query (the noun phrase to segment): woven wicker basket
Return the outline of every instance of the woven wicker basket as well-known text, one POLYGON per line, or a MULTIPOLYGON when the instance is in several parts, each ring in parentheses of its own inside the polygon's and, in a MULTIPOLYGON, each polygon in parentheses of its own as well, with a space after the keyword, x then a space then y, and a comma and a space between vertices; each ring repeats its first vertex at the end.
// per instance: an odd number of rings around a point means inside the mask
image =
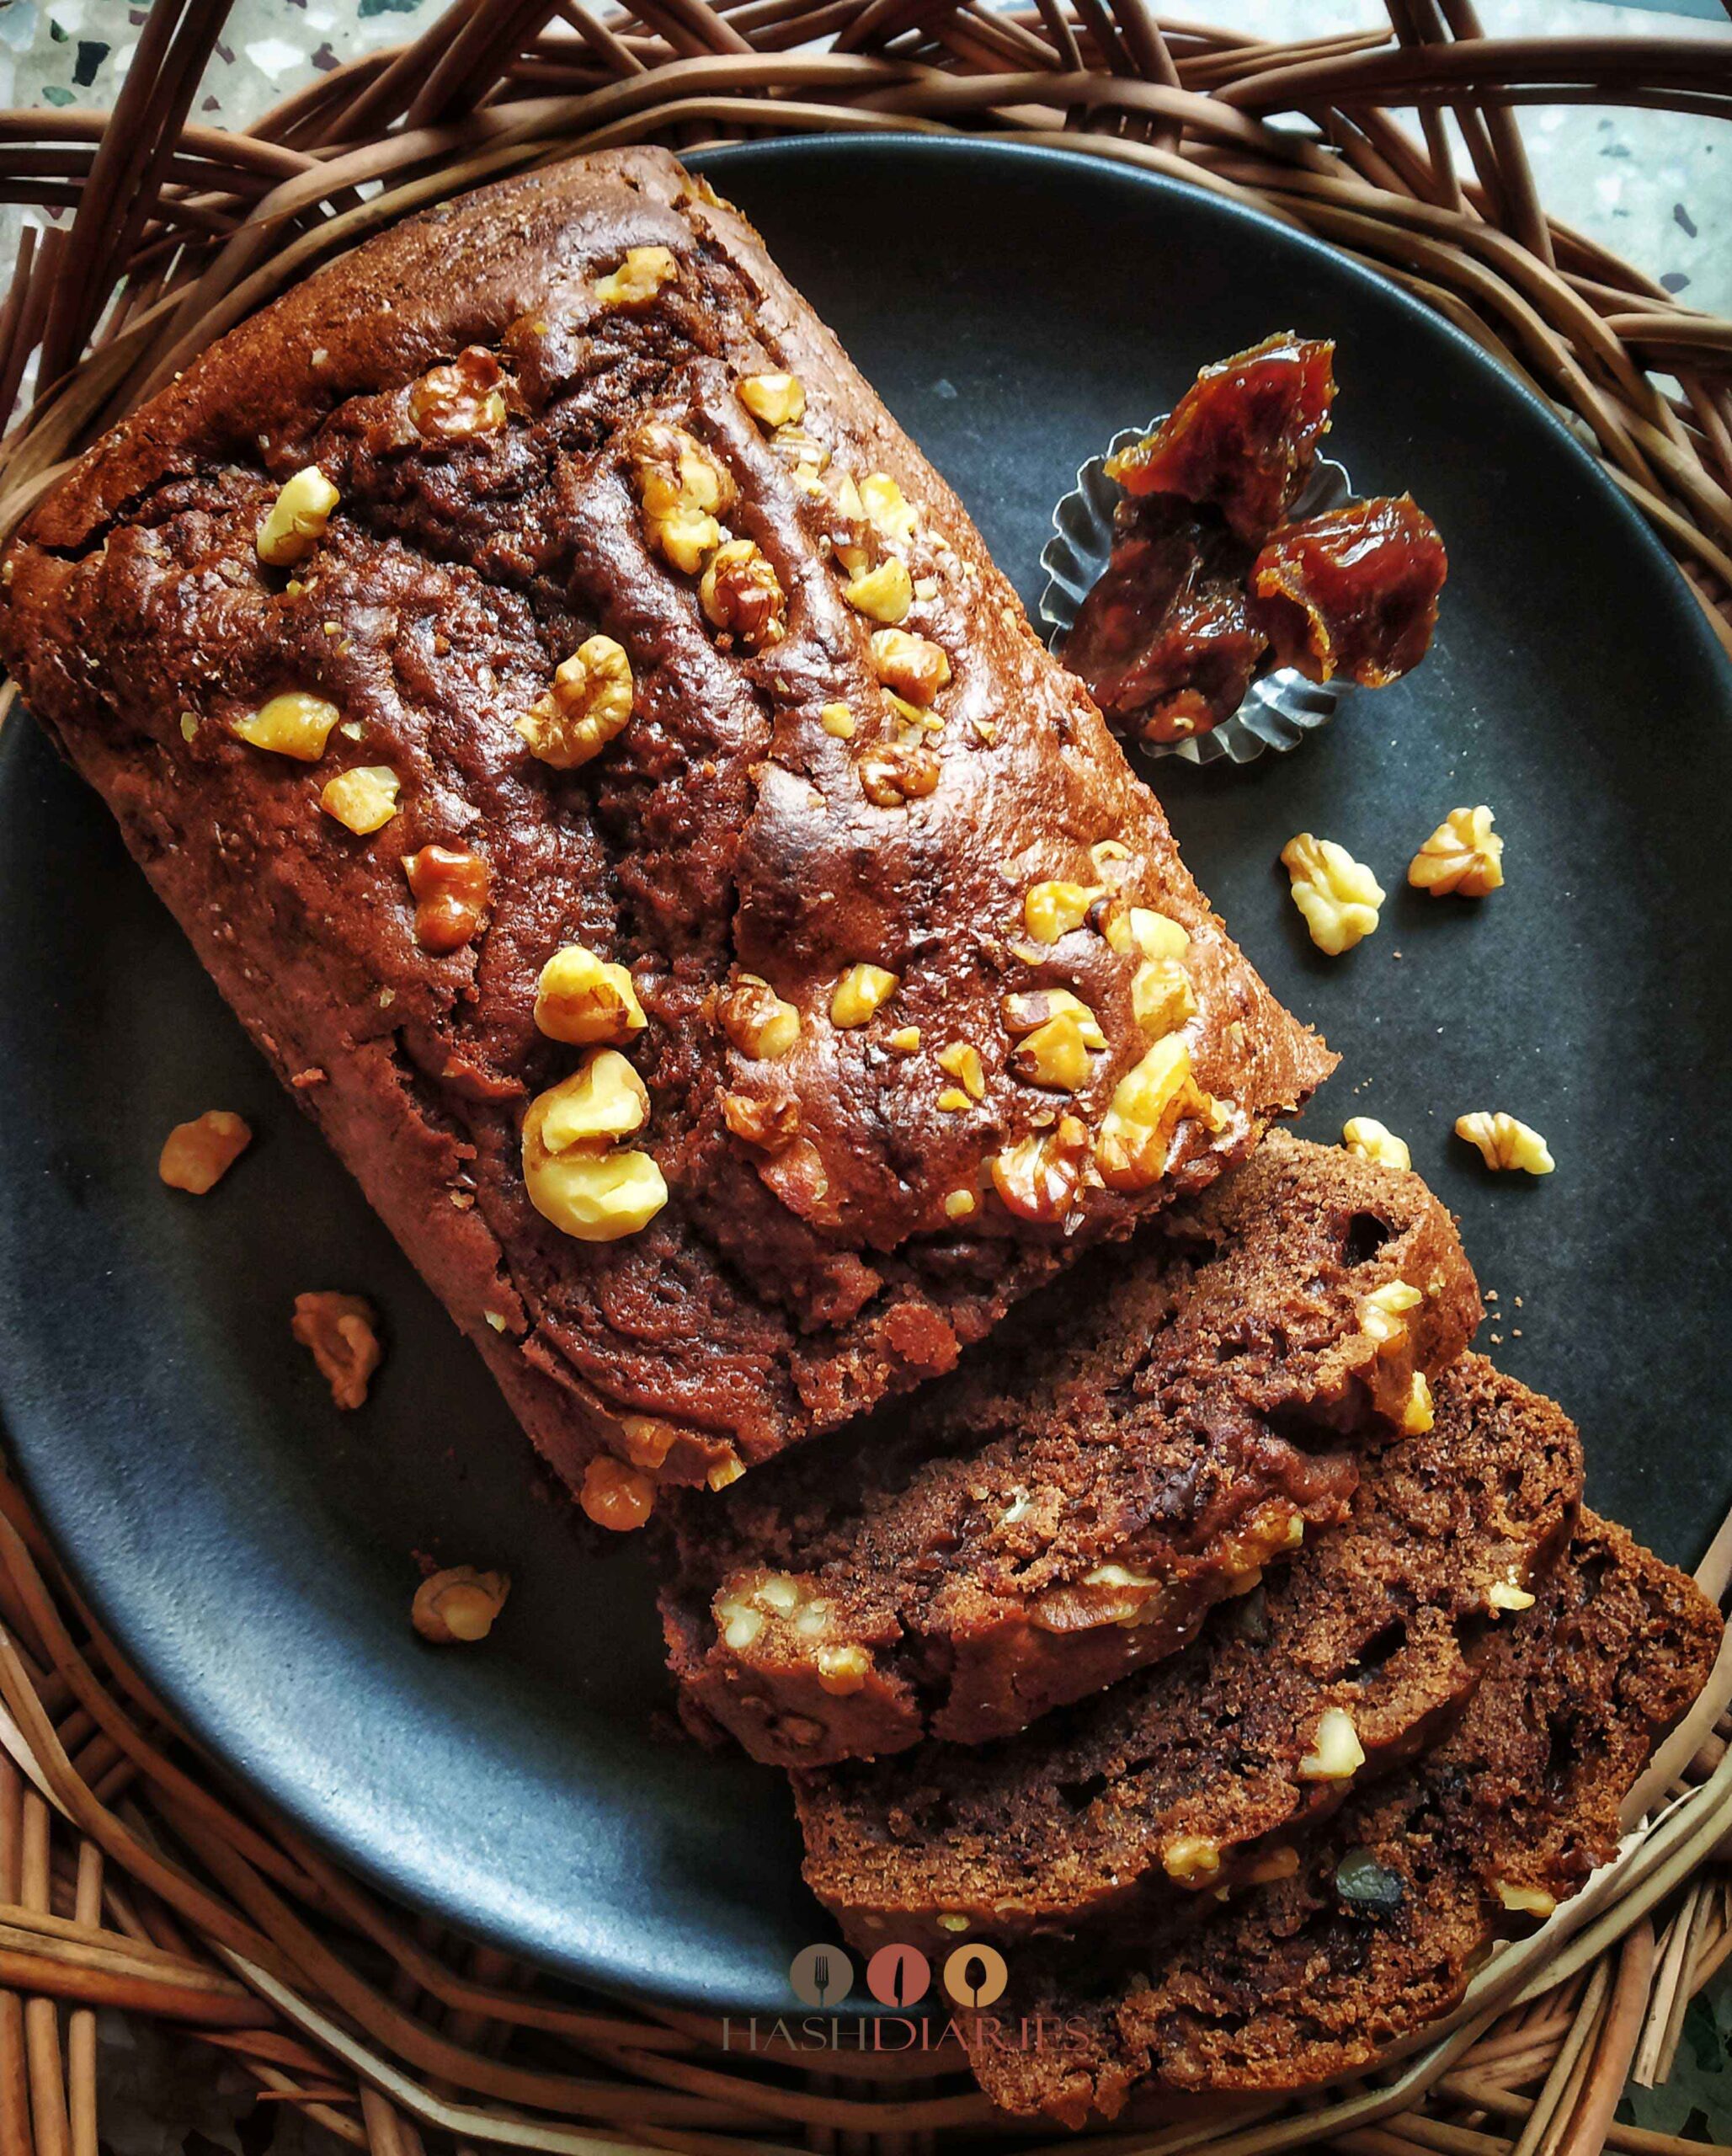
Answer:
MULTIPOLYGON (((678 147, 791 131, 980 129, 1140 165, 1251 203, 1366 260, 1425 300, 1566 413, 1669 546, 1729 651, 1732 643, 1732 323, 1696 312, 1541 210, 1511 108, 1522 103, 1605 100, 1732 118, 1732 45, 1660 39, 1486 40, 1468 0, 1388 0, 1391 27, 1279 45, 1155 19, 1140 0, 642 0, 600 17, 577 0, 458 0, 412 44, 327 74, 242 135, 188 124, 226 0, 157 0, 112 115, 72 109, 0 115, 0 197, 56 213, 25 236, 0 317, 0 414, 12 414, 34 364, 35 398, 0 446, 0 529, 9 530, 74 453, 228 326, 329 256, 415 206, 575 149, 658 139, 678 147), (1263 118, 1297 112, 1314 124, 1309 141, 1263 118), (1471 169, 1458 169, 1443 114, 1453 114, 1471 169), (1418 137, 1389 116, 1390 104, 1419 108, 1418 137)), ((743 2060, 694 2016, 612 2009, 381 1903, 201 1757, 93 1623, 12 1482, 0 1484, 0 2156, 97 2156, 96 2009, 106 2005, 178 2022, 342 2141, 382 2156, 419 2156, 422 2136, 584 2156, 604 2150, 917 2152, 1041 2140, 991 2111, 951 2052, 919 2060, 827 2054, 823 2075, 773 2048, 743 2060)), ((1376 2156, 1586 2156, 1603 2146, 1655 2155, 1697 2145, 1613 2123, 1624 2082, 1665 2078, 1690 1998, 1732 1952, 1732 1878, 1719 1860, 1732 1827, 1732 1648, 1703 1701, 1632 1798, 1624 1854, 1535 1937, 1492 1961, 1457 2016, 1378 2075, 1292 2104, 1182 2116, 1148 2105, 1088 2142, 1092 2150, 1255 2152, 1324 2143, 1376 2156)), ((1699 1576, 1717 1597, 1732 1580, 1732 1522, 1699 1576)))

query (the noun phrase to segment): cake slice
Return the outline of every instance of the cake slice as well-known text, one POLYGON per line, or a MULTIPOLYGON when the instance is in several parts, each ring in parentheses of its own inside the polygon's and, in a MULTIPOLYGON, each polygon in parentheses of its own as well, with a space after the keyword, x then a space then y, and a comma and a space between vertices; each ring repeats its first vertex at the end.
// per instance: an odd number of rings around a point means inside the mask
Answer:
POLYGON ((533 1436, 604 1525, 641 1524, 661 1482, 719 1483, 933 1375, 1075 1253, 1206 1184, 1324 1076, 1333 1059, 1266 991, 1184 869, 1155 798, 1131 773, 1086 694, 1048 654, 963 510, 738 216, 662 149, 579 157, 441 205, 349 251, 218 342, 83 458, 29 517, 0 569, 0 653, 33 712, 114 809, 127 843, 250 1033, 495 1372, 533 1436))
POLYGON ((1479 1320, 1478 1293, 1449 1215, 1416 1177, 1276 1134, 1247 1164, 1131 1251, 1104 1251, 1030 1309, 1015 1332, 909 1414, 786 1460, 713 1500, 682 1501, 671 1514, 663 1618, 689 1724, 731 1731, 755 1758, 800 1766, 895 1752, 929 1734, 970 1744, 1004 1735, 1182 1646, 1215 1602, 1254 1588, 1260 1569, 1346 1510, 1363 1446, 1429 1420, 1427 1376, 1456 1359, 1479 1320))
POLYGON ((893 1938, 935 1949, 982 1937, 1007 1946, 1043 1934, 1138 1936, 1184 1892, 1215 1892, 1297 1872, 1298 1841, 1351 1795, 1434 1740, 1464 1707, 1484 1667, 1492 1626, 1531 1604, 1573 1528, 1581 1485, 1580 1444, 1562 1411, 1468 1354, 1439 1380, 1433 1428, 1396 1440, 1368 1462, 1346 1517, 1250 1595, 1214 1611, 1202 1635, 1180 1654, 1000 1742, 975 1748, 930 1742, 892 1759, 797 1773, 793 1779, 806 1847, 805 1878, 852 1942, 869 1952, 893 1938))
POLYGON ((1584 1513, 1568 1553, 1528 1610, 1490 1638, 1482 1680, 1456 1730, 1417 1763, 1356 1796, 1303 1850, 1293 1876, 1244 1893, 1201 1921, 1180 1919, 1150 1928, 1133 1957, 1105 1963, 1048 1948, 1019 1956, 1011 1990, 965 2037, 980 2085, 1006 2111, 1082 2124, 1092 2111, 1115 2116, 1139 2082, 1187 2092, 1285 2092, 1367 2069, 1384 2048, 1450 2011, 1499 1938, 1548 1913, 1617 1851, 1619 1807, 1659 1740, 1682 1716, 1705 1684, 1720 1640, 1721 1617, 1691 1581, 1636 1545, 1622 1529, 1584 1513), (1041 2042, 1023 2041, 1038 2017, 1041 2042))

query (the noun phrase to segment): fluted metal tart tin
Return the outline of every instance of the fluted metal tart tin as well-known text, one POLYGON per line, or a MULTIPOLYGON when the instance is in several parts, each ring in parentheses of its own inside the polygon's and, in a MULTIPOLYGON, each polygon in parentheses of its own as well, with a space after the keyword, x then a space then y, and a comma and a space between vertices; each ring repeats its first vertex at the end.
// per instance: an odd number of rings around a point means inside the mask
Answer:
MULTIPOLYGON (((1075 485, 1058 502, 1052 516, 1053 533, 1039 558, 1048 579, 1038 602, 1050 647, 1059 658, 1084 597, 1109 565, 1115 511, 1124 493, 1105 469, 1109 458, 1152 434, 1167 415, 1162 414, 1143 426, 1122 429, 1078 471, 1075 485)), ((1330 721, 1354 685, 1336 680, 1319 686, 1289 667, 1256 677, 1238 709, 1218 726, 1175 743, 1126 743, 1132 755, 1172 756, 1202 766, 1223 760, 1247 764, 1269 750, 1286 754, 1330 721)), ((1346 470, 1338 462, 1319 456, 1291 513, 1295 520, 1346 506, 1356 499, 1346 470)))

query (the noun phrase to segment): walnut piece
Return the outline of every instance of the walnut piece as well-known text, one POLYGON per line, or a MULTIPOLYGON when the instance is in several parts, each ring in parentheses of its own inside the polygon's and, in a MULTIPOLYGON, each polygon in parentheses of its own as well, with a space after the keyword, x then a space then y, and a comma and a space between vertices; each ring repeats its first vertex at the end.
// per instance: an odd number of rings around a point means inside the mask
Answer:
MULTIPOLYGON (((1084 1005, 1076 1008, 1059 1007, 1046 1021, 1026 1032, 1008 1059, 1008 1066, 1015 1076, 1042 1088, 1071 1093, 1079 1091, 1091 1076, 1090 1040, 1084 1020, 1090 1016, 1084 1005)), ((1096 1024, 1093 1028, 1095 1040, 1104 1048, 1104 1040, 1096 1024)))
POLYGON ((618 268, 594 282, 593 291, 597 303, 605 307, 638 306, 653 300, 663 286, 678 279, 679 265, 671 250, 663 245, 630 248, 618 268))
POLYGON ((500 1572, 482 1572, 467 1565, 436 1571, 422 1582, 412 1602, 411 1620, 416 1632, 434 1645, 473 1644, 488 1635, 510 1592, 510 1577, 500 1572))
POLYGON ((1357 1314, 1361 1331, 1381 1350, 1399 1344, 1407 1336, 1406 1313, 1423 1302, 1422 1290, 1407 1280, 1392 1280, 1363 1298, 1357 1314))
POLYGON ((1086 1126, 1074 1116, 1064 1115, 1050 1132, 1033 1134, 996 1155, 989 1169, 994 1186, 1006 1209, 1019 1218, 1042 1225, 1056 1225, 1064 1219, 1078 1192, 1089 1155, 1089 1134, 1086 1126))
POLYGON ((320 805, 324 813, 357 835, 366 835, 381 828, 398 814, 400 785, 396 773, 387 766, 354 766, 330 779, 320 792, 320 805))
POLYGON ((593 759, 627 725, 633 710, 634 681, 627 654, 614 638, 599 634, 589 638, 556 670, 551 689, 514 723, 536 757, 558 770, 575 769, 593 759))
POLYGON ((948 657, 938 644, 896 627, 886 627, 873 633, 869 642, 875 677, 887 688, 923 710, 930 707, 951 677, 948 657))
POLYGON ((858 497, 864 516, 883 541, 891 545, 906 545, 914 538, 918 516, 895 479, 882 472, 867 474, 858 484, 858 497))
POLYGON ((1177 1029, 1196 1013, 1198 1006, 1187 974, 1176 959, 1143 959, 1138 963, 1132 982, 1132 1010, 1140 1028, 1152 1038, 1159 1038, 1177 1029))
POLYGON ((458 440, 498 431, 507 424, 507 407, 500 385, 504 376, 495 356, 481 347, 466 349, 455 362, 435 366, 417 381, 409 392, 409 415, 418 431, 429 439, 458 440))
POLYGON ((666 421, 652 421, 637 429, 630 444, 632 472, 649 540, 669 563, 685 574, 695 574, 725 536, 718 519, 733 505, 737 491, 731 476, 713 454, 685 430, 666 421))
MULTIPOLYGON (((864 568, 843 587, 843 597, 852 608, 874 620, 890 626, 901 622, 913 605, 913 583, 906 564, 898 557, 891 556, 874 568, 864 568)), ((845 549, 838 548, 838 556, 847 568, 845 549)))
POLYGON ((578 1499, 586 1515, 596 1524, 614 1532, 628 1532, 644 1526, 653 1513, 657 1492, 653 1476, 605 1453, 598 1454, 588 1465, 578 1499))
POLYGON ((613 1049, 594 1049, 571 1076, 535 1098, 525 1117, 521 1156, 527 1193, 537 1212, 575 1241, 612 1241, 641 1230, 667 1203, 668 1187, 653 1155, 617 1144, 642 1128, 650 1111, 648 1095, 634 1068, 613 1049))
POLYGON ((1189 1049, 1180 1036, 1171 1034, 1155 1043, 1119 1081, 1095 1141, 1095 1161, 1105 1184, 1118 1191, 1139 1191, 1154 1186, 1164 1172, 1175 1127, 1187 1115, 1207 1116, 1214 1105, 1195 1083, 1189 1049))
POLYGON ((753 418, 767 429, 796 428, 803 418, 807 402, 803 387, 797 376, 787 372, 766 372, 743 377, 737 386, 738 398, 753 418))
POLYGON ((754 1059, 776 1060, 791 1051, 799 1038, 800 1018, 797 1007, 777 996, 772 988, 757 974, 742 974, 722 1001, 719 1014, 723 1030, 738 1053, 754 1059))
POLYGON ((1344 1708, 1330 1707, 1321 1716, 1311 1752, 1301 1759, 1295 1772, 1298 1780, 1334 1781, 1351 1780, 1364 1763, 1366 1756, 1351 1717, 1344 1708))
POLYGON ((1427 890, 1434 898, 1452 894, 1478 899, 1502 886, 1505 880, 1501 863, 1504 840, 1492 830, 1493 814, 1488 806, 1456 808, 1427 839, 1408 867, 1409 885, 1427 890))
POLYGON ((1038 943, 1049 944, 1081 926, 1095 901, 1103 895, 1099 887, 1085 886, 1065 880, 1045 880, 1031 885, 1025 895, 1022 916, 1029 935, 1038 943))
POLYGON ((478 932, 490 893, 491 876, 487 862, 468 850, 432 844, 402 859, 411 894, 415 899, 414 932, 420 947, 434 954, 447 954, 467 945, 478 932))
POLYGON ((296 1294, 291 1326, 294 1339, 311 1351, 318 1370, 329 1383, 334 1404, 342 1410, 356 1410, 366 1401, 370 1378, 383 1356, 373 1307, 365 1298, 334 1291, 312 1291, 296 1294))
POLYGON ((205 1195, 222 1178, 251 1142, 253 1131, 242 1118, 231 1111, 211 1110, 171 1129, 159 1157, 158 1173, 164 1185, 193 1194, 205 1195))
POLYGON ((1155 910, 1115 900, 1107 905, 1102 931, 1111 948, 1122 955, 1135 955, 1151 962, 1182 960, 1189 947, 1191 937, 1181 924, 1155 910))
POLYGON ((1292 898, 1305 920, 1313 944, 1330 956, 1339 956, 1375 931, 1385 894, 1369 867, 1355 861, 1342 846, 1304 831, 1289 841, 1279 857, 1292 878, 1292 898))
POLYGON ((1367 1117, 1353 1117, 1344 1123, 1342 1136, 1346 1149, 1352 1155, 1385 1167, 1406 1171, 1412 1167, 1410 1147, 1378 1120, 1367 1117))
POLYGON ((621 1044, 645 1027, 647 1020, 637 998, 631 972, 621 964, 605 961, 584 946, 574 943, 556 951, 544 965, 538 978, 535 1010, 536 1026, 548 1038, 574 1045, 621 1044))
POLYGON ((259 560, 269 566, 289 567, 304 561, 313 551, 340 499, 338 488, 315 464, 296 472, 280 489, 271 508, 257 529, 256 547, 259 560))
POLYGON ((335 704, 307 691, 292 689, 273 696, 257 710, 229 722, 229 732, 253 747, 306 762, 317 762, 324 754, 329 734, 338 723, 342 713, 335 704))
POLYGON ((710 557, 700 583, 700 603, 706 617, 717 630, 737 638, 748 650, 755 651, 781 641, 786 634, 786 598, 773 566, 754 542, 739 538, 720 545, 710 557))
POLYGON ((1556 1165, 1545 1140, 1538 1132, 1504 1112, 1474 1112, 1460 1116, 1453 1125, 1456 1135, 1478 1148, 1487 1167, 1495 1171, 1520 1170, 1537 1177, 1553 1172, 1556 1165))
POLYGON ((937 753, 923 741, 882 744, 867 750, 858 757, 855 768, 863 792, 874 805, 888 809, 933 794, 941 782, 942 766, 937 753))
POLYGON ((958 1081, 967 1096, 976 1102, 983 1100, 986 1094, 986 1081, 982 1059, 973 1043, 954 1040, 939 1051, 936 1059, 941 1070, 958 1081))
POLYGON ((893 995, 899 985, 898 974, 881 966, 868 963, 852 965, 841 975, 831 996, 830 1009, 831 1022, 839 1028, 850 1029, 866 1025, 893 995))
POLYGON ((1429 1382, 1423 1372, 1415 1369, 1411 1375, 1409 1399, 1404 1412, 1400 1427, 1404 1434, 1414 1436, 1426 1434, 1435 1425, 1435 1404, 1429 1382))

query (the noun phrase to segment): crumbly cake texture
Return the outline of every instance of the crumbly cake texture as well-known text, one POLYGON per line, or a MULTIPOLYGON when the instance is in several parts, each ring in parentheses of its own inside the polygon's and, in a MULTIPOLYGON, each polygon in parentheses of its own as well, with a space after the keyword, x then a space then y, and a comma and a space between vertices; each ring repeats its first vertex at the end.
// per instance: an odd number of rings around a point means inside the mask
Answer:
POLYGON ((1494 1944, 1576 1890, 1617 1848, 1619 1806, 1658 1742, 1707 1682, 1722 1631, 1719 1614, 1691 1581, 1635 1545, 1623 1529, 1584 1512, 1569 1549, 1530 1609, 1491 1636, 1482 1681, 1456 1730, 1415 1764, 1356 1795, 1307 1847, 1293 1877, 1244 1892, 1206 1918, 1152 1926, 1129 1967, 1025 1952, 994 2019, 969 2031, 970 2060, 984 2089, 1005 2110, 1081 2124, 1093 2111, 1111 2117, 1145 2079, 1184 2092, 1282 2092, 1367 2068, 1383 2049, 1450 2011, 1494 1944), (1014 2048, 1023 2017, 1042 2017, 1042 2046, 1014 2048))
POLYGON ((1469 1354, 1439 1382, 1433 1428, 1397 1440, 1368 1464, 1346 1518, 1249 1596, 1216 1609, 1201 1636, 1180 1655, 999 1743, 975 1748, 929 1743, 891 1760, 795 1774, 807 1882, 855 1944, 869 1952, 894 1938, 934 1948, 967 1936, 1010 1943, 1084 1930, 1133 1939, 1186 1892, 1202 1897, 1297 1870, 1296 1843, 1356 1791, 1436 1740, 1470 1699, 1493 1628, 1532 1602, 1574 1527, 1582 1480, 1580 1443, 1562 1412, 1469 1354))
POLYGON ((33 710, 117 814, 127 841, 236 1010, 493 1369, 549 1460, 573 1481, 604 1443, 640 1478, 717 1481, 938 1372, 1072 1252, 1202 1187, 1324 1076, 1333 1059, 1274 1001, 1213 916, 1084 692, 1051 660, 966 515, 738 216, 659 150, 583 157, 460 199, 370 241, 240 326, 86 457, 32 516, 0 571, 0 651, 33 710), (646 1022, 616 1038, 648 1093, 609 1065, 610 1109, 641 1150, 597 1171, 589 1137, 556 1163, 620 1213, 612 1166, 669 1194, 648 1223, 612 1241, 577 1241, 531 1204, 520 1156, 526 1107, 578 1062, 534 1017, 540 969, 570 945, 626 969, 646 1022), (1088 1010, 1058 1027, 1054 1070, 1021 1051, 1005 1003, 1063 990, 1088 1010), (337 722, 308 761, 236 737, 306 725, 310 697, 337 722), (798 1040, 776 1055, 763 1048, 754 974, 798 1015, 798 1040), (278 496, 310 465, 328 482, 278 496), (1154 1043, 1166 1059, 1124 1094, 1154 1043))
POLYGON ((1480 1315, 1477 1289, 1450 1217, 1417 1177, 1276 1133, 1198 1202, 1175 1207, 1134 1247, 1103 1249, 1026 1308, 1015 1326, 913 1411, 892 1412, 860 1433, 792 1454, 714 1499, 680 1497, 664 1528, 663 1620, 686 1722, 700 1735, 730 1731, 755 1758, 798 1766, 894 1753, 929 1734, 968 1744, 1006 1734, 1183 1646, 1215 1602, 1254 1588, 1260 1566, 1291 1555, 1309 1530, 1346 1513, 1363 1448, 1425 1417, 1425 1380, 1460 1354, 1480 1315))

